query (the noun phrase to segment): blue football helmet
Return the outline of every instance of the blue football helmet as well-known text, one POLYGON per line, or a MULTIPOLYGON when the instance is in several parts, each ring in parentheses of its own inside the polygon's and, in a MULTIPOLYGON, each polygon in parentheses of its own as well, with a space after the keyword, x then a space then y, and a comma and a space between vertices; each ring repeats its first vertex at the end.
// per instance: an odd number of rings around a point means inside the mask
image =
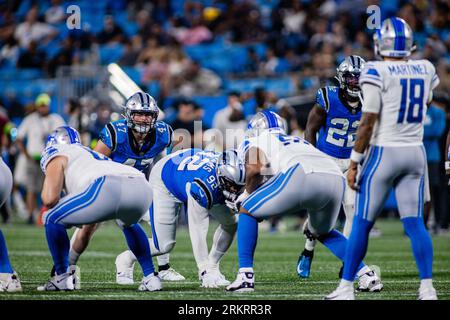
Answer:
POLYGON ((140 133, 147 133, 151 131, 154 127, 159 114, 159 109, 156 102, 154 98, 147 93, 142 92, 138 92, 129 97, 124 106, 125 111, 124 115, 127 121, 127 126, 131 129, 136 131, 140 133), (139 122, 134 120, 134 115, 137 113, 143 114, 141 113, 147 114, 151 116, 151 122, 139 122))
POLYGON ((79 134, 77 130, 72 127, 68 126, 62 126, 57 128, 48 136, 48 137, 46 141, 46 148, 54 145, 71 144, 81 144, 81 139, 79 134))
POLYGON ((415 48, 413 44, 413 32, 409 25, 402 19, 397 17, 392 17, 383 21, 380 29, 377 29, 373 36, 374 40, 374 50, 376 55, 387 57, 398 57, 396 58, 408 57, 415 48))
POLYGON ((271 129, 269 130, 279 132, 283 134, 287 134, 287 128, 286 121, 277 114, 275 112, 267 110, 262 110, 264 111, 259 112, 250 120, 248 124, 246 133, 246 137, 252 137, 257 136, 264 130, 271 129))

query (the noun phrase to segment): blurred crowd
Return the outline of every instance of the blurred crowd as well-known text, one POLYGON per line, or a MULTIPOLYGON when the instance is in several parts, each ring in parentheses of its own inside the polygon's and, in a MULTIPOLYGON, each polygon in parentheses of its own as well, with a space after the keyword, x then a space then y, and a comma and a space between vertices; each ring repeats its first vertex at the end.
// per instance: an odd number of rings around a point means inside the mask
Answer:
MULTIPOLYGON (((156 83, 158 101, 173 129, 185 129, 189 136, 186 148, 196 141, 195 121, 210 118, 210 124, 200 123, 200 132, 213 128, 224 133, 228 128, 244 129, 249 118, 259 110, 268 109, 276 111, 286 119, 290 133, 301 135, 304 122, 297 109, 290 105, 285 98, 261 86, 246 92, 223 89, 229 79, 266 78, 288 76, 295 80, 297 94, 310 90, 313 94, 320 86, 333 80, 337 66, 347 54, 361 55, 366 61, 374 59, 371 30, 366 27, 367 16, 366 9, 369 5, 381 5, 382 19, 394 15, 404 18, 412 28, 417 49, 412 59, 429 59, 435 66, 441 81, 436 93, 450 93, 450 5, 448 1, 398 0, 391 1, 309 0, 171 0, 134 0, 76 1, 80 8, 80 29, 69 30, 66 23, 73 13, 65 12, 71 2, 58 0, 0 1, 0 71, 38 69, 44 78, 55 78, 60 66, 96 66, 115 61, 120 66, 139 70, 137 82, 143 90, 152 94, 156 83), (219 93, 225 96, 225 107, 212 114, 206 114, 201 105, 194 98, 198 96, 215 96, 219 93), (235 48, 245 48, 244 55, 234 61, 226 55, 211 57, 207 51, 194 54, 193 49, 203 49, 198 45, 214 46, 228 50, 235 48)), ((2 138, 2 154, 13 169, 21 158, 34 159, 28 150, 29 142, 22 125, 27 116, 39 114, 44 102, 49 105, 54 96, 40 95, 25 103, 19 94, 14 95, 0 91, 0 119, 2 138)), ((95 144, 97 136, 105 124, 121 117, 109 102, 78 97, 65 101, 63 118, 49 124, 46 132, 62 120, 82 131, 85 144, 95 144)), ((12 199, 32 224, 36 200, 30 194, 21 205, 19 194, 15 192, 12 199)), ((449 122, 449 99, 438 94, 437 108, 448 112, 435 112, 429 116, 430 120, 449 122)), ((437 142, 445 134, 443 130, 426 132, 426 138, 437 142)), ((439 154, 431 156, 430 162, 438 162, 443 157, 439 154)), ((21 171, 33 170, 23 165, 16 181, 19 185, 21 171)), ((446 210, 443 203, 440 213, 446 210)), ((443 227, 449 223, 444 220, 443 227)))

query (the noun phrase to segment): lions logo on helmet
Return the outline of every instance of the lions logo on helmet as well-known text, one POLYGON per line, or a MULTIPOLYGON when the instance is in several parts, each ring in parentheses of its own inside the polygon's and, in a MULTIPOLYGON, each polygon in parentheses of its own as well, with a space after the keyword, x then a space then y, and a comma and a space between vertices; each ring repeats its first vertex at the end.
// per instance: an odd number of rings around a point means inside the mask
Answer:
POLYGON ((365 60, 359 56, 355 55, 350 55, 343 60, 337 69, 337 75, 336 77, 340 84, 340 88, 344 90, 349 96, 355 98, 359 97, 360 90, 359 81, 359 77, 363 68, 364 68, 365 60))
POLYGON ((45 146, 46 148, 54 145, 69 144, 81 144, 81 139, 79 134, 77 130, 72 127, 68 126, 61 126, 54 130, 48 137, 46 141, 46 145, 45 146))
POLYGON ((246 136, 247 138, 257 136, 261 131, 269 129, 274 131, 278 131, 283 134, 287 134, 287 125, 286 121, 277 114, 275 112, 267 110, 262 111, 257 113, 249 122, 247 127, 246 136))
POLYGON ((155 124, 159 114, 159 109, 156 102, 154 98, 149 95, 148 93, 138 92, 129 97, 124 106, 125 112, 125 117, 127 121, 127 126, 131 129, 137 132, 145 134, 149 132, 154 129, 155 124), (137 115, 146 116, 145 121, 135 119, 137 115))
POLYGON ((380 27, 374 34, 374 48, 375 54, 381 56, 402 58, 403 57, 408 57, 415 48, 413 44, 413 33, 410 27, 403 19, 396 17, 385 19, 380 27))

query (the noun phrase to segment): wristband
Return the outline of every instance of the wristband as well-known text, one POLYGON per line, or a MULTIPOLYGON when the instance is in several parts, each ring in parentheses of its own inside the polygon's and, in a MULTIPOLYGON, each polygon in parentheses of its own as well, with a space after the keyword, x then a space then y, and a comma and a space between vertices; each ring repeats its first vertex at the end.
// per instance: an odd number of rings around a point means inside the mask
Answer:
POLYGON ((350 159, 352 161, 359 164, 360 163, 361 163, 364 158, 364 154, 362 153, 357 152, 353 149, 351 152, 350 159))

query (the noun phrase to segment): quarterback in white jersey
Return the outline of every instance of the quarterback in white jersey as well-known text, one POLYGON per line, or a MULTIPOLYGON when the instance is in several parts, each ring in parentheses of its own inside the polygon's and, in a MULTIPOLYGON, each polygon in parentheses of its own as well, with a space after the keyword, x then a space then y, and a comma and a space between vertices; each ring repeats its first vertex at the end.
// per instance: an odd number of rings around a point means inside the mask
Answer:
POLYGON ((42 193, 42 199, 45 206, 49 209, 43 216, 47 240, 54 263, 56 274, 44 285, 37 288, 43 291, 69 291, 74 290, 73 270, 69 269, 69 257, 70 242, 65 228, 115 219, 122 229, 129 247, 134 253, 142 268, 144 277, 139 288, 142 291, 154 291, 161 290, 161 282, 154 270, 150 249, 145 232, 138 223, 142 215, 148 208, 152 199, 152 193, 150 185, 143 174, 134 168, 117 163, 106 157, 81 145, 78 132, 70 127, 64 126, 56 129, 49 137, 41 159, 41 167, 45 177, 42 193), (60 198, 64 190, 65 196, 60 198))
POLYGON ((406 234, 410 239, 420 278, 419 300, 436 300, 437 296, 432 281, 433 245, 424 224, 423 215, 426 179, 426 155, 422 142, 425 117, 427 105, 432 99, 432 90, 440 83, 432 64, 426 60, 409 60, 408 57, 413 49, 413 36, 411 28, 403 19, 393 17, 385 20, 374 35, 374 46, 376 54, 382 57, 383 61, 367 62, 359 80, 364 97, 363 112, 354 147, 351 154, 351 163, 347 178, 349 186, 357 190, 354 221, 346 253, 342 280, 337 289, 325 298, 330 299, 354 299, 354 289, 352 283, 361 259, 365 256, 368 245, 368 235, 376 219, 382 208, 391 188, 394 188, 401 220, 406 234))
MULTIPOLYGON (((345 180, 341 171, 335 162, 329 157, 301 138, 286 135, 284 129, 276 126, 277 116, 268 112, 261 114, 269 125, 269 129, 261 130, 254 136, 247 138, 241 151, 245 159, 245 192, 235 202, 243 202, 236 204, 240 214, 238 225, 238 243, 239 271, 236 279, 226 290, 232 292, 250 292, 254 290, 253 256, 255 252, 259 220, 279 214, 285 214, 304 209, 308 211, 309 218, 307 227, 313 237, 321 242, 337 257, 342 260, 345 251, 347 240, 343 235, 333 228, 335 224, 343 198, 345 186, 345 180)), ((361 263, 358 274, 361 279, 372 278, 374 283, 381 285, 376 277, 368 267, 361 263)))

